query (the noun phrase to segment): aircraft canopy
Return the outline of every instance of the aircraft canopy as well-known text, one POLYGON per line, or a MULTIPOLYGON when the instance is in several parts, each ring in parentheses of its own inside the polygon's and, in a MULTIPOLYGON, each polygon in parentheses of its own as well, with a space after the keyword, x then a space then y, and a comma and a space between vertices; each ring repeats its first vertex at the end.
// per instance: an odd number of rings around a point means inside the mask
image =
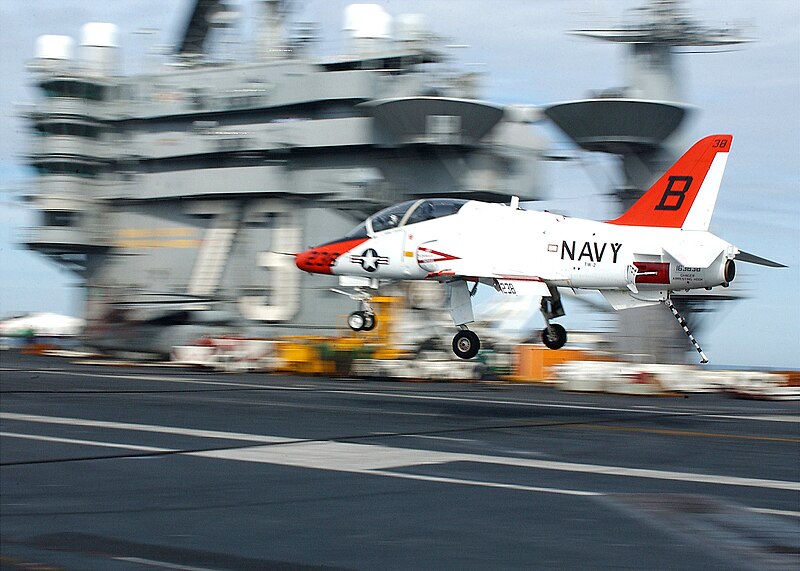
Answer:
POLYGON ((468 200, 449 198, 434 198, 408 201, 388 207, 372 215, 363 223, 346 235, 344 239, 352 239, 369 236, 381 231, 451 215, 456 214, 468 200))

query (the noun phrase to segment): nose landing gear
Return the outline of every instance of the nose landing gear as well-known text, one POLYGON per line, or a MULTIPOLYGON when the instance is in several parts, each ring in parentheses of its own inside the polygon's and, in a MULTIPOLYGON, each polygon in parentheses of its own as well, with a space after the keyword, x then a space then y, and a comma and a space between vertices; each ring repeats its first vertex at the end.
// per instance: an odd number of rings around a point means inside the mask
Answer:
POLYGON ((370 309, 365 310, 361 310, 351 313, 348 317, 347 322, 349 327, 354 331, 370 331, 374 329, 376 325, 376 319, 374 314, 370 309))
POLYGON ((368 287, 356 287, 351 291, 345 291, 338 289, 332 288, 333 292, 347 296, 351 299, 359 302, 359 309, 348 316, 347 321, 348 326, 354 331, 370 331, 374 329, 376 325, 376 320, 375 313, 370 304, 372 294, 368 289, 377 289, 377 280, 374 280, 374 284, 368 287))

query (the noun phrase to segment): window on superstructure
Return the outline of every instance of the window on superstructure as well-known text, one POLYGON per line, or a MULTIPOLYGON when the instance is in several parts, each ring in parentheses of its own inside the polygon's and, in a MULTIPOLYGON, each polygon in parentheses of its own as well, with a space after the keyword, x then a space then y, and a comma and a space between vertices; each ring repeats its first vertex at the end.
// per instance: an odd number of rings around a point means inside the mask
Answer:
POLYGON ((89 124, 74 122, 54 123, 40 123, 35 126, 37 134, 42 135, 57 135, 78 136, 93 139, 99 138, 101 133, 100 127, 89 124))
POLYGON ((49 81, 41 85, 42 90, 47 97, 60 97, 101 101, 106 98, 106 88, 105 86, 78 80, 66 79, 56 79, 58 80, 49 81))
POLYGON ((65 162, 49 162, 37 164, 35 167, 38 172, 44 175, 52 174, 57 175, 71 175, 89 178, 93 178, 98 176, 100 172, 99 166, 85 163, 63 161, 65 162))
POLYGON ((44 226, 57 227, 69 227, 77 225, 79 212, 71 211, 44 211, 44 226))
POLYGON ((275 213, 260 213, 259 215, 251 217, 245 221, 245 225, 249 228, 271 228, 275 227, 277 217, 275 213))

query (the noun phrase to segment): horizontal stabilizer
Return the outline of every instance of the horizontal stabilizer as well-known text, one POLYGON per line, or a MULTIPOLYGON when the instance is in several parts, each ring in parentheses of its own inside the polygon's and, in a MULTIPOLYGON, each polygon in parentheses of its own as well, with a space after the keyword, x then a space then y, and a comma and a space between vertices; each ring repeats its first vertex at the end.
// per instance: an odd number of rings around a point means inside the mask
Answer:
POLYGON ((682 266, 691 267, 707 268, 721 255, 721 251, 710 248, 700 248, 694 247, 689 244, 680 243, 676 244, 669 244, 663 248, 665 253, 674 259, 682 266))
POLYGON ((738 261, 776 268, 784 268, 789 266, 760 257, 743 251, 739 251, 735 258, 738 261))

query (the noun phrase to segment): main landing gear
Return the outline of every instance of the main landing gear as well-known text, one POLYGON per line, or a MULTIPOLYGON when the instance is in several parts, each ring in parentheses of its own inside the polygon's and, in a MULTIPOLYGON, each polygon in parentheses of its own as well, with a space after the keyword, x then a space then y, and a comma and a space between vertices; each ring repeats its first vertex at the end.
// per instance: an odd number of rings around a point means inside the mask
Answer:
MULTIPOLYGON (((466 360, 474 358, 479 352, 481 345, 478 335, 467 328, 467 324, 474 321, 471 299, 477 291, 477 282, 470 288, 464 279, 446 283, 450 290, 450 312, 454 322, 459 329, 452 341, 453 352, 458 357, 466 360)), ((550 287, 548 296, 542 297, 540 309, 547 325, 542 331, 541 340, 549 349, 558 349, 564 346, 567 340, 567 334, 565 328, 559 324, 551 323, 551 320, 565 315, 558 290, 554 287, 550 287)), ((376 316, 369 303, 372 294, 364 288, 356 288, 355 292, 346 292, 336 289, 332 290, 359 302, 359 309, 348 316, 347 323, 353 331, 370 331, 376 327, 376 316)))
POLYGON ((541 338, 544 345, 551 349, 556 350, 562 348, 565 344, 567 340, 567 333, 564 327, 559 324, 551 323, 550 320, 565 315, 559 292, 556 288, 550 288, 551 296, 542 297, 541 301, 540 310, 545 320, 546 326, 542 331, 541 338))
POLYGON ((457 333, 453 339, 452 346, 455 355, 462 359, 470 359, 476 356, 480 349, 480 341, 477 335, 473 331, 466 329, 462 329, 457 333))
MULTIPOLYGON (((455 286, 451 292, 451 313, 456 324, 460 329, 453 338, 452 347, 456 356, 463 359, 470 359, 476 356, 480 349, 480 340, 474 332, 467 329, 466 323, 472 321, 472 315, 470 298, 474 295, 474 288, 470 290, 462 286, 455 286)), ((555 287, 549 287, 550 295, 541 298, 540 310, 545 320, 546 326, 542 331, 541 338, 544 345, 551 349, 559 349, 564 346, 567 340, 567 333, 564 327, 556 323, 551 323, 551 320, 565 315, 559 292, 555 287)))
POLYGON ((559 349, 565 345, 567 338, 567 334, 565 328, 559 324, 550 324, 542 330, 542 341, 544 345, 551 349, 555 350, 559 349))

